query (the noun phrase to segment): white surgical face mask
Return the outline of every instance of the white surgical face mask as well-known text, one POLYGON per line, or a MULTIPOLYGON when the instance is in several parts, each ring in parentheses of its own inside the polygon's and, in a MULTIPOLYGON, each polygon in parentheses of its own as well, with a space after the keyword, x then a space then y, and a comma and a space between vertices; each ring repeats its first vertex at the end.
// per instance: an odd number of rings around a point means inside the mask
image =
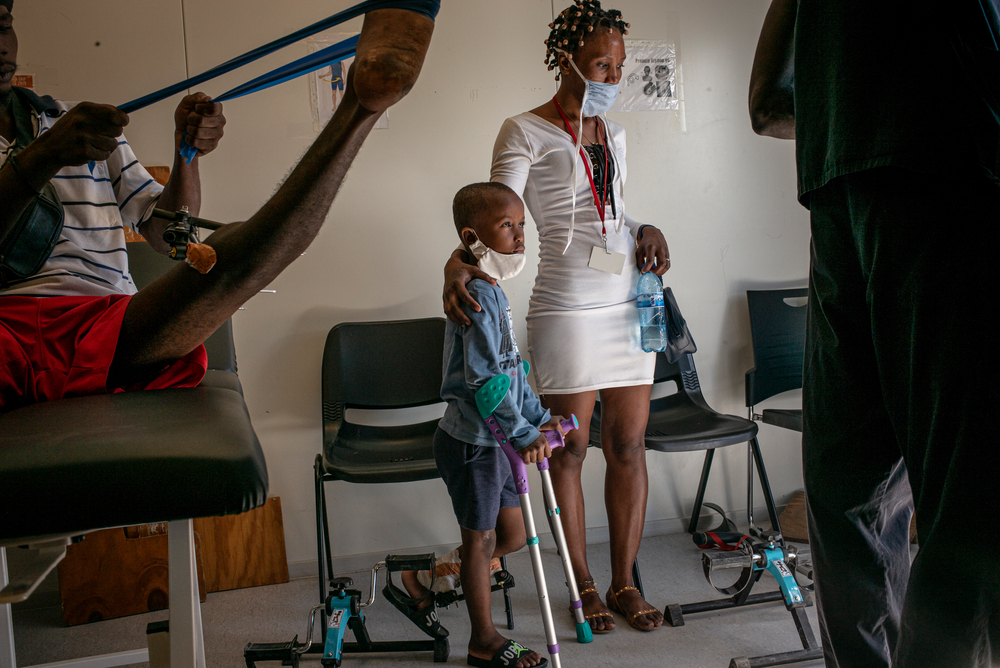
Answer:
POLYGON ((486 246, 478 238, 469 248, 478 261, 478 267, 496 280, 505 280, 515 277, 525 265, 526 257, 523 253, 507 254, 501 254, 486 246))
POLYGON ((585 78, 575 64, 572 58, 569 58, 569 62, 574 71, 582 78, 586 85, 582 106, 582 116, 589 117, 603 115, 608 111, 617 99, 619 84, 600 83, 585 78))

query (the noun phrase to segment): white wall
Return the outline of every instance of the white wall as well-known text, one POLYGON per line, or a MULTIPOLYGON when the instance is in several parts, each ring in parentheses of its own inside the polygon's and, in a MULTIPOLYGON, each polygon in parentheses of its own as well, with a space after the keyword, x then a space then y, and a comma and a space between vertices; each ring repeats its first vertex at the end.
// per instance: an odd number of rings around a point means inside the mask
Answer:
MULTIPOLYGON (((487 179, 493 138, 504 118, 543 103, 556 90, 553 79, 542 63, 548 23, 566 1, 542 0, 445 0, 423 75, 411 95, 389 112, 389 128, 372 133, 356 162, 320 236, 307 253, 270 286, 278 292, 256 296, 234 318, 242 381, 254 424, 267 457, 273 495, 282 496, 289 562, 314 560, 312 461, 321 448, 320 363, 325 335, 337 322, 439 316, 443 262, 456 243, 449 208, 454 191, 466 183, 487 179)), ((667 276, 700 347, 696 359, 708 402, 718 410, 743 415, 743 373, 752 366, 745 289, 803 285, 808 265, 808 215, 796 202, 793 145, 752 135, 745 104, 751 60, 768 0, 614 0, 632 26, 630 39, 676 39, 683 78, 684 114, 645 112, 612 115, 629 132, 629 179, 627 193, 630 215, 665 230, 674 264, 667 276)), ((36 74, 36 90, 65 99, 121 103, 183 78, 186 64, 193 74, 350 5, 349 0, 278 3, 261 0, 47 0, 43 3, 20 0, 14 5, 22 72, 36 74)), ((314 138, 305 79, 226 104, 227 134, 218 152, 203 160, 204 217, 229 221, 251 216, 314 138)), ((439 545, 460 540, 444 486, 438 480, 392 486, 328 485, 336 525, 334 551, 339 556, 439 545)), ((678 530, 694 499, 702 454, 650 455, 649 531, 678 530)), ((177 99, 134 113, 126 134, 145 165, 171 165, 171 117, 177 99)), ((802 484, 797 436, 763 426, 761 439, 778 503, 802 484)), ((745 509, 745 448, 720 451, 708 496, 729 509, 745 509)), ((584 473, 589 526, 598 537, 606 525, 603 502, 603 461, 592 449, 584 473)), ((528 232, 528 268, 504 287, 513 306, 518 337, 525 341, 524 317, 537 259, 535 236, 528 232)), ((200 88, 214 95, 305 52, 301 44, 200 88)), ((360 29, 357 20, 342 30, 360 29)))

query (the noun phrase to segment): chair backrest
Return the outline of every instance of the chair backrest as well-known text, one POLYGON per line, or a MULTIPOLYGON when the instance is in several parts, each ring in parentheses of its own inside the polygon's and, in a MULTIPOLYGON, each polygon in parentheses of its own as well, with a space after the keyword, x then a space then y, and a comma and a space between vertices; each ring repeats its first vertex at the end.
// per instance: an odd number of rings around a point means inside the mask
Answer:
MULTIPOLYGON (((145 242, 128 242, 127 249, 130 273, 137 288, 142 289, 179 263, 158 252, 145 242)), ((231 319, 226 321, 204 344, 208 355, 208 369, 227 371, 237 374, 237 366, 231 319)))
POLYGON ((442 369, 445 321, 442 317, 415 320, 380 322, 343 323, 334 327, 327 337, 323 361, 323 404, 324 424, 342 421, 344 408, 388 409, 421 406, 441 402, 442 369))
POLYGON ((675 382, 678 392, 654 400, 651 404, 651 412, 661 408, 682 403, 693 403, 701 408, 714 412, 707 404, 702 392, 692 354, 684 354, 675 364, 667 360, 666 353, 656 353, 656 360, 654 374, 654 383, 659 383, 671 380, 675 382))
POLYGON ((768 398, 789 390, 801 388, 806 329, 806 306, 807 288, 774 290, 747 290, 754 361, 755 366, 746 373, 746 406, 752 406, 768 398))

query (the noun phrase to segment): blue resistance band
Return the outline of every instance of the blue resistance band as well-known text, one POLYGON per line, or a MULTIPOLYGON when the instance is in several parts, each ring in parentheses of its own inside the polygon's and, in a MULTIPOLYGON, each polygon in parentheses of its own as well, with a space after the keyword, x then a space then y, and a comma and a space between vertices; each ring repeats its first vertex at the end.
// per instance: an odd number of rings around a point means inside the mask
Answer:
MULTIPOLYGON (((298 41, 372 11, 393 8, 406 9, 435 19, 440 7, 440 0, 365 0, 358 4, 288 35, 245 53, 195 76, 118 106, 124 113, 131 113, 250 63, 298 41)), ((355 54, 358 36, 350 38, 262 75, 215 98, 216 103, 233 99, 259 91, 343 60, 355 54)), ((181 154, 189 164, 197 153, 196 149, 183 140, 181 154)))

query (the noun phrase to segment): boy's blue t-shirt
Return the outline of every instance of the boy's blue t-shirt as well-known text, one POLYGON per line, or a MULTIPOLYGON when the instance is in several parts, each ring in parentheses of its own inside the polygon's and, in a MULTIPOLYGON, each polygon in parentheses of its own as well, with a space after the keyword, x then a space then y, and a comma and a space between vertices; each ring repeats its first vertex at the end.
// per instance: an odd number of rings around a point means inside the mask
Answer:
POLYGON ((449 320, 446 326, 443 366, 442 398, 449 405, 438 426, 455 439, 480 446, 498 446, 480 415, 475 400, 475 392, 501 372, 511 377, 510 389, 503 401, 494 411, 494 415, 516 451, 534 442, 540 434, 538 427, 550 420, 550 412, 541 406, 538 398, 528 384, 513 331, 509 303, 501 288, 479 279, 474 279, 467 286, 469 292, 483 309, 477 313, 463 303, 462 308, 472 322, 470 326, 460 327, 449 320))

